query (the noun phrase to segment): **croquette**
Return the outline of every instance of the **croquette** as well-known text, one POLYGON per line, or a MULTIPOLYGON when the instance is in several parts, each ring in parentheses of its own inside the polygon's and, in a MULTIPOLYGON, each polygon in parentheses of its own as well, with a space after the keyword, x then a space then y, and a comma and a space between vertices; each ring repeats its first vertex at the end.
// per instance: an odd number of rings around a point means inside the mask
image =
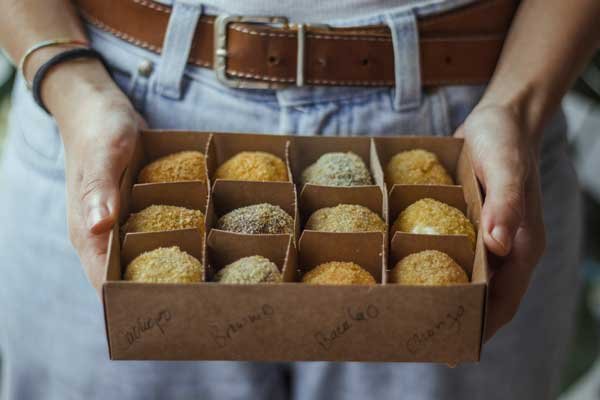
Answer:
POLYGON ((182 207, 163 205, 152 205, 136 213, 131 214, 122 228, 123 233, 143 232, 166 231, 181 229, 196 228, 200 230, 202 236, 204 233, 204 225, 205 219, 204 215, 201 211, 189 209, 182 207))
POLYGON ((401 152, 393 156, 387 165, 386 172, 386 180, 390 185, 397 184, 411 184, 454 185, 453 179, 452 179, 435 154, 425 150, 418 149, 401 152))
POLYGON ((373 185, 373 180, 367 167, 363 160, 357 154, 350 152, 344 153, 340 152, 324 153, 316 162, 305 169, 302 174, 301 181, 302 184, 312 184, 326 186, 340 186, 345 187, 350 186, 373 185))
POLYGON ((358 205, 342 204, 333 207, 323 208, 316 211, 311 215, 306 224, 305 229, 310 230, 330 232, 360 232, 385 231, 386 225, 380 216, 366 207, 358 205))
POLYGON ((242 258, 226 266, 217 272, 215 277, 215 281, 227 284, 250 284, 267 283, 282 282, 282 276, 277 266, 267 258, 257 255, 242 258))
POLYGON ((392 231, 398 230, 403 232, 419 234, 460 235, 466 235, 474 248, 475 244, 475 230, 472 224, 460 210, 439 201, 429 198, 424 198, 410 205, 401 213, 393 224, 392 231))
POLYGON ((303 275, 302 282, 310 284, 325 285, 351 285, 355 284, 364 285, 372 285, 376 284, 374 277, 367 271, 358 265, 352 262, 340 262, 334 261, 321 264, 303 275))
POLYGON ((177 246, 171 247, 160 247, 154 250, 143 253, 130 262, 127 267, 125 273, 124 280, 151 283, 188 283, 201 281, 204 271, 202 263, 194 257, 183 251, 177 246))
POLYGON ((217 229, 234 232, 248 234, 292 234, 294 231, 294 221, 292 217, 284 211, 281 207, 266 203, 262 203, 239 208, 232 211, 222 216, 217 222, 217 229))
POLYGON ((218 167, 215 177, 218 179, 252 181, 288 181, 288 175, 286 165, 283 160, 276 156, 267 152, 257 151, 252 152, 248 151, 244 151, 237 154, 218 167))
POLYGON ((206 161, 203 153, 196 151, 182 151, 159 158, 145 166, 140 172, 138 176, 138 183, 154 183, 184 181, 195 181, 206 182, 206 161))
POLYGON ((398 262, 394 268, 390 271, 390 278, 391 282, 409 285, 445 285, 467 283, 469 280, 464 270, 449 256, 445 253, 435 250, 426 250, 420 252, 408 255, 398 262))

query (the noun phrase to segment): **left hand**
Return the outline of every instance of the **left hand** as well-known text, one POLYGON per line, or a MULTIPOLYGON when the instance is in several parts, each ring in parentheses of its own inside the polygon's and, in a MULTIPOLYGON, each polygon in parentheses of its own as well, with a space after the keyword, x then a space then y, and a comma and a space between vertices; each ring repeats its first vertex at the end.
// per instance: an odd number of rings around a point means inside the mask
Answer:
POLYGON ((533 272, 545 249, 545 233, 542 211, 540 182, 538 168, 538 138, 535 133, 529 132, 516 111, 506 106, 488 105, 478 105, 458 129, 454 136, 464 137, 466 146, 470 151, 476 174, 485 191, 485 197, 481 219, 484 243, 495 256, 490 257, 492 269, 485 340, 489 339, 503 326, 512 320, 527 289, 533 272))

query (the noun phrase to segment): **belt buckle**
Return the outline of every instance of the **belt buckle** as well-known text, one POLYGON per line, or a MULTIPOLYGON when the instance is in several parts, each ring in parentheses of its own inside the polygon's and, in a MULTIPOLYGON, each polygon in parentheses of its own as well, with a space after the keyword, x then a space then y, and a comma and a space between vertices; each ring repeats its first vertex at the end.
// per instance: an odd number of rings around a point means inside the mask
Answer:
POLYGON ((288 26, 288 18, 280 16, 252 16, 230 15, 221 15, 216 18, 215 23, 214 47, 215 51, 214 56, 214 66, 217 79, 222 83, 227 86, 235 88, 256 89, 270 89, 290 86, 289 85, 276 82, 270 82, 246 80, 240 78, 228 76, 226 70, 228 53, 227 50, 228 25, 235 22, 265 25, 279 25, 288 26))

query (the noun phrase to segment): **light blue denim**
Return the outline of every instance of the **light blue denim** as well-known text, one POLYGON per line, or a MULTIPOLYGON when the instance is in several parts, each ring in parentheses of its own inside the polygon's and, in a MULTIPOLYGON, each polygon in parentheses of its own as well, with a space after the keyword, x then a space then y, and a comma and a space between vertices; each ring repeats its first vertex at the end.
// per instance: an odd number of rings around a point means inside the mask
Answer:
MULTIPOLYGON (((132 400, 171 399, 244 399, 248 398, 341 399, 546 399, 555 397, 561 367, 567 347, 578 284, 578 262, 580 235, 580 214, 578 184, 566 152, 564 117, 558 115, 546 129, 541 166, 544 201, 544 215, 548 230, 548 248, 515 320, 484 347, 481 363, 450 368, 439 365, 417 364, 174 362, 109 362, 102 309, 82 270, 67 236, 63 148, 54 121, 36 106, 21 79, 16 80, 9 133, 0 170, 0 347, 2 354, 1 399, 121 399, 132 400)), ((419 81, 413 13, 390 13, 367 20, 343 21, 347 25, 378 22, 391 24, 395 30, 398 88, 310 87, 270 91, 234 90, 220 84, 210 70, 183 66, 190 26, 180 26, 176 37, 168 38, 165 53, 173 55, 171 61, 93 29, 89 30, 93 44, 107 59, 116 81, 153 128, 181 128, 197 130, 255 132, 315 135, 451 135, 477 102, 483 87, 450 87, 422 90, 413 83, 419 81), (149 77, 138 72, 138 66, 149 60, 155 68, 149 77)), ((180 11, 191 23, 199 13, 185 4, 180 11)))

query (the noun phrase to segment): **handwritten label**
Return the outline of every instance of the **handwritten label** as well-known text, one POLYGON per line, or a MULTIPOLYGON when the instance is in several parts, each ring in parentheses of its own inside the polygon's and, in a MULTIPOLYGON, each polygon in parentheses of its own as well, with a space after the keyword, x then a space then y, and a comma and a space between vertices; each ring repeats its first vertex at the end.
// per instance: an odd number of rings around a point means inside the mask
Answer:
POLYGON ((328 350, 333 346, 334 342, 342 337, 346 334, 358 323, 364 323, 379 317, 379 310, 374 304, 370 304, 365 307, 357 308, 347 307, 344 312, 344 318, 334 326, 324 330, 318 331, 314 334, 314 338, 316 341, 323 349, 328 350))
POLYGON ((156 316, 152 317, 138 317, 135 324, 130 327, 131 328, 124 333, 129 348, 135 343, 143 339, 144 334, 150 331, 158 329, 158 331, 164 336, 166 327, 172 319, 171 311, 165 309, 158 312, 156 316))
POLYGON ((209 325, 209 332, 218 347, 222 348, 225 347, 238 335, 247 327, 258 322, 267 320, 273 317, 275 310, 270 304, 264 304, 260 309, 255 312, 248 314, 237 320, 231 321, 226 323, 224 329, 215 323, 209 325))
POLYGON ((459 305, 455 312, 450 312, 446 314, 445 318, 426 329, 415 333, 406 341, 406 349, 412 354, 417 354, 429 346, 432 341, 441 334, 450 335, 456 335, 460 333, 461 329, 461 320, 464 318, 465 310, 463 306, 459 305))

